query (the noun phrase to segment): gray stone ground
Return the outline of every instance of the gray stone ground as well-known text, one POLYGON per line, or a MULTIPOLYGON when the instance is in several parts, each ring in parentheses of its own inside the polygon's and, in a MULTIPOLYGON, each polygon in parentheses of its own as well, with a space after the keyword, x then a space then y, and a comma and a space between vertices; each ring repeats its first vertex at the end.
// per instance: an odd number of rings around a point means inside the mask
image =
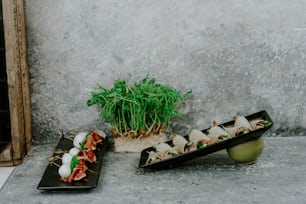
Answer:
POLYGON ((140 155, 136 153, 115 153, 108 151, 105 155, 99 183, 97 188, 87 192, 47 192, 41 191, 36 188, 46 168, 48 159, 52 154, 55 145, 46 145, 34 146, 22 164, 16 167, 13 173, 0 191, 0 203, 19 203, 39 203, 43 204, 56 203, 84 203, 88 204, 101 203, 270 203, 306 203, 306 183, 305 179, 306 171, 306 137, 265 137, 265 150, 254 165, 236 164, 228 158, 226 152, 222 151, 190 161, 178 167, 166 170, 156 171, 145 171, 137 168, 140 155))

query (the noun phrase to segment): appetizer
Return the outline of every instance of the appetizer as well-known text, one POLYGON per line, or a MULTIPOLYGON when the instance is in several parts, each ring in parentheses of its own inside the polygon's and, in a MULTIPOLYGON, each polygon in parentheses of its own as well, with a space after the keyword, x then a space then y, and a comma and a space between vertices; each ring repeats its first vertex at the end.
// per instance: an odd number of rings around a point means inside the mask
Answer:
POLYGON ((80 180, 86 177, 86 171, 88 168, 86 162, 92 163, 96 162, 97 158, 94 151, 96 148, 98 143, 102 143, 106 136, 104 132, 100 131, 92 131, 88 133, 83 132, 78 133, 75 137, 73 141, 74 147, 69 150, 68 153, 64 153, 61 158, 63 164, 59 167, 58 172, 61 181, 71 183, 71 182, 80 180))
POLYGON ((239 135, 244 134, 272 125, 272 122, 258 118, 253 120, 249 121, 244 117, 238 114, 233 117, 234 120, 232 124, 225 127, 218 124, 216 120, 213 120, 213 124, 211 128, 208 128, 205 132, 200 130, 193 129, 189 132, 188 137, 184 137, 180 135, 176 135, 174 134, 169 136, 170 141, 158 144, 159 145, 153 146, 155 150, 148 152, 148 156, 147 163, 150 163, 159 161, 177 156, 199 149, 205 148, 209 146, 223 141, 229 139, 233 138, 239 135))
POLYGON ((66 159, 61 161, 65 162, 60 167, 58 170, 58 174, 60 175, 60 180, 66 182, 70 183, 73 181, 77 181, 82 179, 86 177, 86 170, 88 169, 85 163, 85 160, 79 159, 75 156, 71 156, 72 155, 66 153, 62 156, 66 155, 65 158, 66 159), (71 155, 70 156, 66 156, 69 155, 71 155))
POLYGON ((207 131, 209 132, 208 137, 214 141, 217 142, 222 141, 226 139, 230 138, 230 135, 223 129, 219 126, 218 127, 218 123, 214 120, 213 121, 213 127, 212 127, 207 131))
MULTIPOLYGON (((91 163, 96 162, 96 156, 93 150, 81 150, 75 147, 74 147, 70 149, 69 152, 70 155, 75 156, 79 159, 84 159, 84 160, 89 162, 91 163)), ((64 153, 63 157, 65 155, 64 153)), ((62 159, 63 161, 63 158, 62 159)))
POLYGON ((179 155, 178 151, 177 151, 168 144, 166 143, 161 143, 155 146, 154 147, 156 151, 150 151, 149 154, 147 161, 147 163, 157 162, 158 161, 166 159, 171 158, 174 156, 175 156, 179 155))
POLYGON ((271 122, 261 119, 254 119, 256 120, 251 120, 250 123, 252 130, 255 130, 263 128, 266 126, 268 126, 272 124, 271 122))
POLYGON ((191 148, 193 144, 193 143, 186 140, 183 136, 179 135, 172 135, 168 137, 172 140, 173 148, 174 149, 179 153, 183 153, 188 152, 191 148))
POLYGON ((193 149, 198 149, 203 148, 214 143, 215 142, 211 139, 205 134, 200 130, 194 129, 192 129, 188 135, 189 141, 193 143, 193 149))
POLYGON ((243 133, 245 129, 241 127, 226 127, 222 126, 223 129, 229 134, 230 138, 232 138, 243 133))
POLYGON ((249 121, 244 117, 238 114, 233 117, 235 121, 234 126, 232 127, 223 127, 224 130, 232 137, 234 137, 241 134, 245 134, 249 132, 257 130, 263 128, 272 124, 271 122, 261 119, 256 119, 249 121))
POLYGON ((241 128, 241 131, 245 134, 251 131, 252 131, 252 129, 251 125, 248 120, 244 117, 238 114, 234 116, 233 119, 235 120, 234 124, 234 128, 235 127, 241 128))
POLYGON ((105 133, 101 131, 92 131, 88 133, 84 132, 82 132, 78 133, 75 137, 73 143, 75 147, 80 149, 83 150, 95 150, 97 145, 97 143, 101 143, 105 137, 105 133), (101 134, 98 134, 99 133, 101 134))

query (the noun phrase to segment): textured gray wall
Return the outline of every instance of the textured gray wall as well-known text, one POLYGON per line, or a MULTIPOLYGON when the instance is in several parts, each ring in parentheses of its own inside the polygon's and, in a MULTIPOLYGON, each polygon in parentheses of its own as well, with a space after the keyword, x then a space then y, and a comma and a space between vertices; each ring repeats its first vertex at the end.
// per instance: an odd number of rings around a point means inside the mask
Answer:
POLYGON ((233 0, 229 1, 215 0, 162 1, 150 0, 143 1, 137 0, 117 1, 103 0, 54 0, 50 1, 38 0, 26 0, 26 19, 30 75, 34 142, 48 142, 56 139, 56 130, 104 128, 105 124, 101 124, 96 107, 87 107, 86 102, 93 87, 98 83, 108 87, 112 86, 115 79, 128 79, 132 82, 140 80, 148 74, 157 79, 159 83, 169 85, 181 91, 193 89, 193 96, 182 109, 188 120, 184 122, 174 122, 174 131, 183 132, 192 127, 202 129, 208 127, 214 118, 222 122, 228 121, 237 111, 248 114, 266 109, 276 124, 269 135, 305 135, 306 127, 306 1, 298 0, 287 1, 283 0, 233 0))

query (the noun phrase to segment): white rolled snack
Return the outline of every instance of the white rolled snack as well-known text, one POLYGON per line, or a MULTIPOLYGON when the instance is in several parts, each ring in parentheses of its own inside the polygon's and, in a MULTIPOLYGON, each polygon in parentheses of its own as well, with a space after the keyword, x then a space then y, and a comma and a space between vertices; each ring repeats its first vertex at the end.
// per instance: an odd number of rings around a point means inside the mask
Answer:
POLYGON ((148 158, 146 162, 148 164, 155 162, 160 161, 163 159, 164 159, 164 154, 163 156, 162 152, 161 152, 149 151, 151 152, 147 152, 149 153, 148 158))
POLYGON ((262 123, 266 121, 262 119, 258 119, 250 121, 250 123, 252 130, 255 130, 260 129, 265 127, 265 125, 266 124, 262 123))
POLYGON ((159 144, 155 146, 156 152, 160 152, 163 156, 162 156, 163 158, 168 157, 170 157, 178 155, 178 151, 176 150, 168 144, 163 142, 164 143, 159 143, 159 144))
POLYGON ((184 152, 188 151, 189 147, 191 147, 192 143, 193 142, 188 142, 183 136, 179 135, 171 135, 170 138, 172 141, 174 147, 172 148, 174 149, 180 153, 186 153, 184 152))
POLYGON ((247 133, 251 131, 252 131, 252 129, 251 125, 248 120, 244 117, 242 116, 236 115, 232 118, 235 120, 234 127, 238 127, 243 129, 243 133, 247 133))
POLYGON ((157 152, 162 152, 171 151, 175 150, 168 144, 163 142, 164 143, 160 143, 155 146, 154 146, 157 152))
POLYGON ((198 141, 203 140, 210 140, 210 138, 200 130, 194 129, 192 129, 188 135, 189 139, 189 141, 197 143, 198 141))
POLYGON ((244 131, 244 128, 238 127, 222 127, 230 136, 232 138, 240 134, 244 131))
POLYGON ((210 144, 213 144, 213 140, 212 140, 205 134, 200 130, 196 129, 192 129, 188 135, 189 141, 193 143, 193 148, 191 149, 196 149, 204 147, 210 144))
POLYGON ((230 137, 229 133, 228 133, 222 128, 218 126, 216 121, 214 119, 213 122, 213 127, 210 128, 209 131, 208 137, 211 139, 216 142, 221 141, 230 137))
POLYGON ((160 161, 178 155, 178 152, 168 144, 166 143, 160 143, 154 146, 154 147, 156 151, 150 151, 149 154, 147 161, 147 163, 150 163, 160 161))

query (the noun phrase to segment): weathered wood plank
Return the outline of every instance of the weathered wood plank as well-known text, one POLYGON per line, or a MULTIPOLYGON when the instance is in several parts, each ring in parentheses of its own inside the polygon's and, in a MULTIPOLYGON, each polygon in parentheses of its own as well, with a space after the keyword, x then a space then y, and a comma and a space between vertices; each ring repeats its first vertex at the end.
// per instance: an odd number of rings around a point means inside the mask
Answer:
POLYGON ((1 152, 0 155, 0 162, 5 162, 12 161, 13 157, 12 159, 12 146, 10 142, 1 152))
POLYGON ((17 23, 18 28, 19 50, 20 62, 20 66, 22 79, 23 101, 24 114, 25 134, 26 149, 27 153, 30 149, 32 144, 32 135, 31 110, 30 93, 29 72, 27 62, 27 53, 26 36, 25 19, 24 4, 24 0, 17 0, 17 17, 18 25, 17 23))
POLYGON ((10 161, 0 161, 0 166, 5 167, 14 166, 18 165, 22 163, 22 160, 14 160, 10 161))
POLYGON ((29 90, 29 78, 26 53, 26 33, 25 28, 24 5, 24 0, 2 0, 3 8, 4 29, 6 53, 6 60, 8 83, 8 90, 11 121, 11 133, 12 139, 11 143, 12 151, 12 161, 14 165, 20 164, 20 161, 30 149, 32 140, 31 129, 30 95, 29 90))
POLYGON ((18 39, 17 16, 17 9, 16 0, 3 0, 3 10, 4 28, 5 36, 6 58, 7 73, 8 83, 8 90, 10 111, 11 121, 11 132, 13 152, 13 159, 20 158, 23 147, 24 141, 24 127, 23 106, 23 102, 22 87, 20 65, 19 46, 18 39))

